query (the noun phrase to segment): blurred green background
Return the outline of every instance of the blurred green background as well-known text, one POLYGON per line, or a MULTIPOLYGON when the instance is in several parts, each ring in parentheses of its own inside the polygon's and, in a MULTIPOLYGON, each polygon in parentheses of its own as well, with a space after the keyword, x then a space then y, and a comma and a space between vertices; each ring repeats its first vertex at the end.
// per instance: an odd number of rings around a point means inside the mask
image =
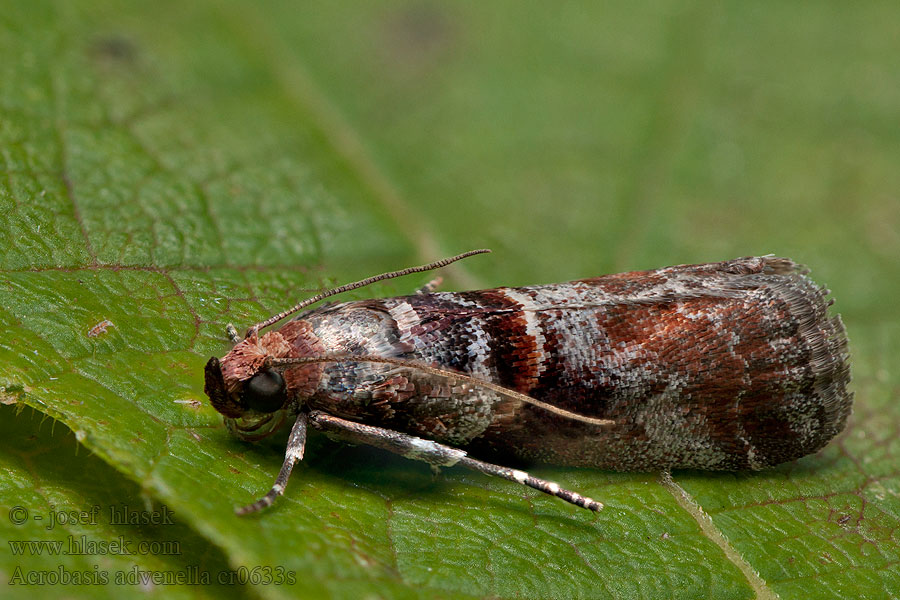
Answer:
MULTIPOLYGON (((0 519, 4 540, 94 538, 179 539, 209 571, 277 563, 299 574, 295 586, 65 586, 70 597, 126 597, 139 588, 147 595, 283 597, 887 597, 900 594, 900 444, 897 440, 900 261, 900 7, 896 2, 651 2, 642 4, 603 2, 70 2, 6 3, 0 13, 0 394, 5 429, 0 509, 24 504, 34 513, 117 502, 174 508, 178 529, 75 527, 56 533, 0 519), (203 403, 201 364, 225 351, 224 323, 247 325, 320 286, 424 262, 478 246, 495 250, 450 270, 446 289, 553 282, 620 271, 771 253, 793 257, 831 288, 851 338, 857 405, 849 430, 821 454, 761 475, 675 473, 675 487, 662 485, 654 474, 615 474, 545 468, 539 473, 603 500, 610 508, 594 519, 522 490, 451 469, 435 482, 419 465, 315 440, 279 508, 255 519, 238 521, 229 511, 268 487, 280 463, 283 439, 248 448, 229 438, 216 414, 203 403), (96 339, 85 332, 105 318, 115 325, 96 339), (62 425, 39 425, 44 414, 62 425)), ((10 580, 17 569, 182 569, 186 557, 15 556, 11 546, 0 551, 0 571, 10 580)), ((363 294, 407 294, 428 276, 374 288, 363 294)), ((6 590, 23 597, 60 592, 56 585, 14 585, 6 590)))

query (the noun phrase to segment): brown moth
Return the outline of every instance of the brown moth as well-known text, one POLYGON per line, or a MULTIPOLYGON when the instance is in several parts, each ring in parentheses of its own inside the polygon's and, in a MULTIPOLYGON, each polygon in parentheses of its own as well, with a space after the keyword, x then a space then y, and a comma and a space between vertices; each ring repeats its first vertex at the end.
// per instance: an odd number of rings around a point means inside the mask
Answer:
POLYGON ((632 471, 690 468, 716 470, 759 470, 820 450, 844 427, 852 405, 846 335, 839 316, 829 316, 827 293, 790 259, 767 256, 596 277, 559 284, 435 294, 431 285, 410 296, 331 304, 304 312, 275 330, 260 334, 263 329, 324 298, 384 279, 434 269, 485 250, 477 250, 423 266, 384 274, 323 292, 249 329, 243 340, 228 326, 235 347, 221 359, 211 358, 205 368, 205 391, 232 431, 247 441, 273 434, 287 419, 294 422, 281 472, 271 490, 260 500, 237 511, 240 515, 269 506, 283 491, 294 464, 302 458, 308 425, 346 441, 373 445, 438 467, 458 464, 523 484, 585 508, 599 511, 603 504, 521 471, 471 457, 632 471))

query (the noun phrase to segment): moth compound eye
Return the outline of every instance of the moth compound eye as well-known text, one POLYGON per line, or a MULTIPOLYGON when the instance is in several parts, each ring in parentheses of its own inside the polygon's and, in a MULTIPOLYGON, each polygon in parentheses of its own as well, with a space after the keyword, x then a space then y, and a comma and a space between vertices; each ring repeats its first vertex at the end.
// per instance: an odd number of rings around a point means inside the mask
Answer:
POLYGON ((279 410, 284 404, 286 391, 284 379, 280 374, 275 372, 266 371, 257 373, 246 384, 241 398, 244 405, 248 408, 267 413, 279 410))

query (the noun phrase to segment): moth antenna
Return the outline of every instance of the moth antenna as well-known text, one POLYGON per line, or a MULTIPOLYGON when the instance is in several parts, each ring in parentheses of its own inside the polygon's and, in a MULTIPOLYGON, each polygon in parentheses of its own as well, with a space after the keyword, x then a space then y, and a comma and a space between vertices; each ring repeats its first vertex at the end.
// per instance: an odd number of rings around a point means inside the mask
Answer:
POLYGON ((372 355, 331 355, 295 358, 279 358, 269 357, 265 359, 264 368, 302 364, 334 362, 368 362, 389 364, 418 370, 441 377, 465 381, 477 386, 485 388, 504 396, 542 409, 556 415, 592 425, 605 426, 615 424, 614 420, 589 417, 572 412, 541 401, 511 389, 474 377, 449 370, 435 367, 420 362, 403 359, 383 357, 372 355))
POLYGON ((443 267, 455 262, 474 255, 490 253, 490 249, 479 249, 469 251, 447 258, 424 265, 407 268, 374 276, 326 290, 299 303, 289 309, 277 314, 262 322, 258 323, 249 329, 246 337, 250 337, 252 332, 256 332, 285 318, 314 303, 329 297, 348 291, 364 287, 376 282, 399 277, 414 273, 428 271, 443 267))

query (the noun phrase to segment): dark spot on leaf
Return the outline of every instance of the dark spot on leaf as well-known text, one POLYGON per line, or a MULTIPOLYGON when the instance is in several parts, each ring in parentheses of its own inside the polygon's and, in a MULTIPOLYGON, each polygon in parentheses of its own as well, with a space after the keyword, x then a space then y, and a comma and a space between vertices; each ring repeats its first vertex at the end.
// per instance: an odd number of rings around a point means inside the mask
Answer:
POLYGON ((131 39, 122 35, 113 34, 97 38, 91 46, 91 55, 100 60, 119 63, 134 63, 137 57, 137 47, 131 39))
POLYGON ((384 29, 384 46, 387 52, 387 58, 393 68, 400 68, 414 73, 428 70, 448 54, 456 37, 454 23, 444 6, 417 3, 388 15, 384 29))
POLYGON ((231 472, 234 474, 241 474, 241 472, 237 469, 231 466, 228 467, 228 468, 230 472, 231 472))

